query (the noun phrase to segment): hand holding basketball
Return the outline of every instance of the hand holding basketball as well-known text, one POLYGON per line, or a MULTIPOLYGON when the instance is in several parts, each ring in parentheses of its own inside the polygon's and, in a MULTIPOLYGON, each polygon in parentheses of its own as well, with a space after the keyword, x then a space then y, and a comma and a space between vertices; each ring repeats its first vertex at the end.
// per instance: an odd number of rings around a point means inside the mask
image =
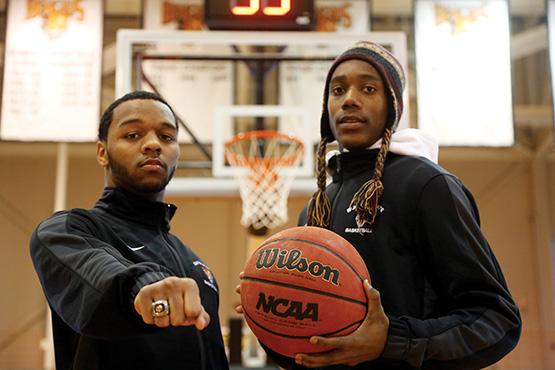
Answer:
POLYGON ((379 292, 375 289, 371 287, 367 280, 364 285, 368 300, 368 311, 365 320, 357 330, 348 335, 340 337, 323 337, 315 336, 310 339, 311 343, 320 345, 329 346, 330 350, 326 352, 313 354, 297 354, 295 357, 295 363, 311 368, 342 364, 352 366, 354 366, 362 362, 374 360, 380 356, 386 344, 389 325, 389 319, 385 314, 382 306, 379 292))

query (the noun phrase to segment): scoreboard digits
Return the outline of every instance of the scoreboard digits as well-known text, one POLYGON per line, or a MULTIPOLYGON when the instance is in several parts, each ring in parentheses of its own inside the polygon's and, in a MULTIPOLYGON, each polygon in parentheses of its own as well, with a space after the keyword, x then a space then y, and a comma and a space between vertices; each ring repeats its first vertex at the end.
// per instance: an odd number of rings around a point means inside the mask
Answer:
POLYGON ((289 30, 293 31, 306 30, 312 30, 315 24, 314 13, 314 0, 205 0, 205 22, 209 29, 216 30, 289 30))
POLYGON ((270 16, 282 16, 288 14, 291 10, 291 0, 279 0, 279 6, 273 6, 269 5, 270 1, 268 0, 249 0, 248 5, 244 6, 237 5, 238 1, 236 0, 231 0, 230 2, 231 12, 235 15, 252 15, 257 13, 262 9, 263 14, 270 16))

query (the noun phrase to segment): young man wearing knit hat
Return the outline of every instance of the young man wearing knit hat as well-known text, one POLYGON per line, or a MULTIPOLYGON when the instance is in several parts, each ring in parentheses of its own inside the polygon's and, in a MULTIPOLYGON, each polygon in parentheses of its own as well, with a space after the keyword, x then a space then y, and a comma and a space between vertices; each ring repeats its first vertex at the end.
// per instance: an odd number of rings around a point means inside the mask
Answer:
POLYGON ((341 337, 312 337, 311 342, 329 346, 329 351, 321 354, 297 354, 294 359, 287 359, 270 352, 270 356, 287 368, 319 367, 371 369, 479 369, 498 361, 515 347, 520 335, 521 321, 518 309, 509 292, 499 265, 480 228, 478 210, 471 194, 457 178, 436 164, 438 147, 416 130, 396 130, 403 108, 402 94, 405 78, 401 65, 387 50, 374 43, 360 42, 339 56, 330 68, 325 85, 318 164, 318 189, 299 223, 331 229, 351 242, 362 256, 369 270, 372 284, 365 282, 368 299, 368 314, 362 325, 352 334, 341 337), (341 153, 331 158, 329 165, 333 171, 333 182, 326 187, 326 144, 337 140, 341 153))

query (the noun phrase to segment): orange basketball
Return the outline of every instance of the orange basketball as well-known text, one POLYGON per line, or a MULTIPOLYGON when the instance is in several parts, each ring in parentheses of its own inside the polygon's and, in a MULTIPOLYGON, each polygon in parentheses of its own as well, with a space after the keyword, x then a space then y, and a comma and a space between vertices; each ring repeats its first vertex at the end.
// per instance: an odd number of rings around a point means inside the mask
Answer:
POLYGON ((367 310, 367 299, 362 282, 369 277, 366 265, 356 250, 348 241, 331 231, 322 228, 305 226, 287 229, 267 238, 247 261, 241 283, 241 302, 247 324, 262 343, 274 351, 291 358, 297 353, 312 353, 324 351, 325 347, 311 344, 309 340, 311 336, 343 336, 355 331, 365 318, 367 310))

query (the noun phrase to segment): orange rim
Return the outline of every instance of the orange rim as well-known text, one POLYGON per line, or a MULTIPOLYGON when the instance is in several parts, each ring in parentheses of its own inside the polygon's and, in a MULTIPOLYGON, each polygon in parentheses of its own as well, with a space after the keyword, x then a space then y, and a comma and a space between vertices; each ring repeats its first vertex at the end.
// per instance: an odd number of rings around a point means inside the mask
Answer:
POLYGON ((275 131, 263 130, 258 131, 252 131, 240 133, 229 139, 225 144, 225 151, 226 155, 232 164, 237 163, 242 166, 271 168, 275 166, 293 166, 300 158, 304 151, 304 146, 303 142, 294 136, 275 131), (274 158, 252 157, 233 152, 232 146, 240 142, 249 141, 255 139, 275 139, 277 138, 297 144, 297 149, 291 154, 274 158))

